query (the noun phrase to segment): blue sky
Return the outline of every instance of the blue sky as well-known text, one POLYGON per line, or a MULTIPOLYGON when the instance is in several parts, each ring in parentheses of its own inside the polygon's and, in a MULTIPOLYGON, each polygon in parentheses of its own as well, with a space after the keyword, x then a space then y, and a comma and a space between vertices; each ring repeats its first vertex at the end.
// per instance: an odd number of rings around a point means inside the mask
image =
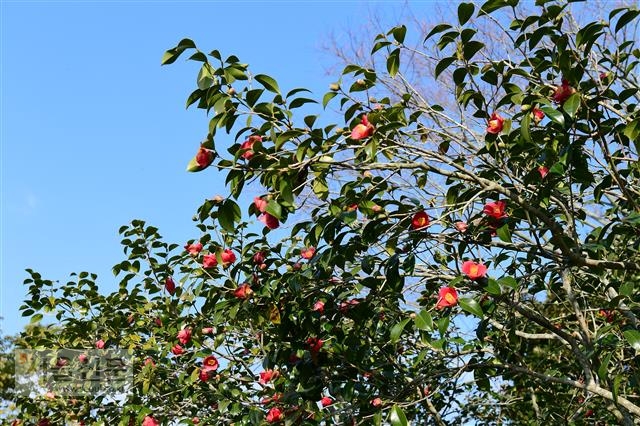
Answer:
POLYGON ((167 67, 160 67, 161 54, 184 37, 192 38, 203 51, 218 49, 225 55, 235 54, 256 72, 275 76, 283 90, 307 86, 319 99, 335 77, 324 73, 335 61, 320 47, 328 41, 330 32, 339 34, 352 27, 356 33, 370 12, 378 11, 392 22, 401 12, 403 2, 228 2, 72 1, 63 2, 1 1, 1 105, 0 118, 1 166, 1 255, 0 328, 6 334, 17 333, 26 322, 17 312, 24 294, 25 268, 34 268, 46 278, 65 282, 72 271, 96 272, 104 292, 116 287, 110 267, 123 259, 117 229, 136 217, 157 226, 167 241, 180 243, 198 236, 190 218, 204 199, 225 191, 215 173, 186 174, 185 168, 207 131, 207 119, 202 111, 184 109, 186 97, 195 87, 197 64, 182 61, 167 67))

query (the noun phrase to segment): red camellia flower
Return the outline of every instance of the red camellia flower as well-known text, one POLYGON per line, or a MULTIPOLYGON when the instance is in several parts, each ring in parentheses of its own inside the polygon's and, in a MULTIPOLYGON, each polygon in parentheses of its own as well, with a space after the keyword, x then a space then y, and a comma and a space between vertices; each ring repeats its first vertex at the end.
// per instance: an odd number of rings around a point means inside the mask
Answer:
POLYGON ((213 370, 208 370, 204 368, 201 368, 198 374, 199 380, 203 382, 207 382, 211 377, 213 374, 213 370))
POLYGON ((374 126, 369 122, 366 113, 362 118, 360 123, 355 126, 352 131, 351 135, 351 139, 358 140, 366 138, 372 135, 374 131, 374 126))
POLYGON ((313 246, 305 248, 301 251, 301 257, 308 260, 312 259, 315 254, 316 250, 315 247, 311 247, 313 246))
POLYGON ((267 226, 267 228, 271 229, 271 230, 275 229, 279 227, 279 223, 278 219, 274 216, 268 213, 263 213, 263 214, 259 216, 258 220, 267 226))
POLYGON ((320 338, 316 337, 311 337, 306 340, 307 346, 308 346, 310 351, 315 353, 319 352, 322 347, 323 347, 324 343, 320 338))
POLYGON ((95 342, 95 347, 98 349, 103 349, 105 345, 105 342, 101 339, 95 342))
POLYGON ((185 352, 184 348, 178 344, 176 344, 171 348, 171 352, 175 355, 178 356, 184 354, 185 352))
POLYGON ((465 261, 462 265, 462 272, 470 278, 470 279, 475 280, 479 278, 485 277, 487 272, 487 268, 484 264, 471 261, 465 261))
POLYGON ((466 222, 462 221, 458 221, 454 223, 454 226, 458 232, 463 233, 465 233, 466 232, 468 228, 468 224, 466 222))
POLYGON ((505 201, 497 201, 488 203, 484 206, 483 213, 495 219, 501 219, 507 217, 507 214, 505 213, 506 203, 505 201))
POLYGON ((205 335, 210 334, 212 334, 214 331, 215 330, 211 327, 204 327, 206 328, 202 328, 201 333, 205 335))
POLYGON ((257 264, 261 264, 265 262, 266 257, 265 253, 263 251, 259 251, 255 253, 253 257, 253 262, 257 264))
POLYGON ((357 305, 361 302, 360 301, 356 299, 349 299, 351 300, 344 301, 340 303, 339 307, 339 311, 343 314, 344 314, 352 307, 357 305))
POLYGON ((205 169, 212 163, 214 158, 214 154, 212 150, 207 149, 201 146, 197 153, 195 158, 196 162, 201 170, 205 169))
POLYGON ((145 416, 142 423, 142 426, 160 426, 160 424, 154 417, 150 416, 145 416))
POLYGON ((271 369, 259 373, 259 383, 263 385, 265 385, 279 376, 279 372, 271 369))
POLYGON ((165 281, 165 288, 170 295, 173 295, 175 291, 176 285, 175 287, 175 283, 172 277, 167 277, 165 281))
POLYGON ((547 167, 543 166, 539 166, 538 168, 538 172, 540 173, 542 179, 544 179, 549 172, 549 170, 547 167))
POLYGON ((237 259, 235 255, 232 250, 228 249, 225 249, 221 254, 221 258, 223 267, 227 267, 236 261, 237 259))
POLYGON ((254 155, 254 151, 252 150, 253 146, 256 142, 262 142, 262 137, 258 135, 252 135, 241 144, 240 149, 242 151, 244 151, 241 156, 243 159, 250 160, 254 155))
POLYGON ((234 290, 234 296, 237 298, 242 299, 246 299, 250 297, 253 292, 249 285, 245 283, 240 286, 234 290))
POLYGON ((561 85, 557 87, 554 93, 553 97, 553 101, 559 104, 563 104, 572 94, 577 91, 572 87, 571 87, 566 79, 563 79, 561 85))
POLYGON ((458 300, 458 296, 455 288, 446 286, 448 287, 443 287, 439 290, 437 303, 436 308, 439 309, 456 305, 458 300))
POLYGON ((257 210, 261 213, 265 213, 268 203, 268 201, 260 197, 255 197, 254 200, 254 204, 257 210))
POLYGON ((413 229, 416 230, 422 229, 428 227, 430 223, 430 220, 426 212, 422 211, 421 211, 414 214, 411 224, 413 229))
POLYGON ((540 123, 544 118, 545 116, 544 112, 536 107, 537 108, 533 108, 532 113, 533 119, 536 124, 540 123))
POLYGON ((325 303, 324 302, 319 300, 314 303, 313 308, 312 310, 321 314, 325 313, 324 312, 324 307, 325 303))
POLYGON ((266 421, 269 423, 275 423, 281 421, 283 417, 283 413, 281 409, 280 409, 276 407, 270 409, 268 413, 267 412, 266 421))
POLYGON ((498 134, 503 130, 504 120, 501 116, 494 112, 491 116, 489 120, 488 119, 487 133, 494 134, 498 134))
POLYGON ((187 251, 191 256, 195 256, 199 254, 202 250, 203 249, 203 245, 199 242, 195 242, 195 243, 185 245, 185 248, 187 251))
POLYGON ((219 365, 219 363, 216 357, 212 355, 209 355, 203 359, 203 369, 209 371, 214 371, 218 369, 219 365))
POLYGON ((217 259, 215 254, 211 253, 212 254, 207 254, 203 256, 203 260, 202 265, 203 263, 203 268, 208 269, 209 269, 217 267, 218 263, 217 259))
POLYGON ((86 363, 88 360, 88 356, 85 354, 81 354, 77 356, 80 363, 86 363))
POLYGON ((601 309, 600 308, 598 315, 602 317, 607 321, 605 322, 612 323, 614 320, 615 314, 616 313, 609 310, 601 309))
POLYGON ((371 405, 375 407, 378 407, 382 405, 382 401, 381 398, 378 397, 371 400, 371 405))
POLYGON ((329 397, 325 396, 320 401, 322 407, 326 407, 332 404, 333 400, 329 397))
POLYGON ((144 365, 151 365, 153 368, 156 365, 154 361, 151 357, 147 357, 144 361, 144 365))
POLYGON ((189 343, 191 339, 192 333, 192 332, 191 328, 187 328, 180 330, 177 335, 177 337, 179 341, 182 345, 185 345, 189 343))

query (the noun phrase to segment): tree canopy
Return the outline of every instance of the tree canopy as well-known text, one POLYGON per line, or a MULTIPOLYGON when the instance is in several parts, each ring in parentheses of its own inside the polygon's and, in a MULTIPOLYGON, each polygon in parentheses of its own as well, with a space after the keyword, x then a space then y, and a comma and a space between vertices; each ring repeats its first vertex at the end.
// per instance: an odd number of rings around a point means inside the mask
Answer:
POLYGON ((199 67, 195 87, 186 104, 205 111, 209 127, 186 170, 201 173, 202 182, 224 178, 230 194, 207 199, 196 211, 194 233, 178 243, 165 242, 156 228, 138 219, 119 229, 126 259, 112 268, 120 280, 119 291, 101 295, 93 273, 75 273, 65 285, 30 270, 22 313, 37 324, 46 312, 55 314, 56 324, 30 327, 15 341, 18 347, 32 350, 82 348, 73 358, 54 357, 53 367, 75 371, 109 349, 123 350, 132 372, 120 394, 66 395, 64 389, 50 389, 43 395, 17 395, 16 424, 238 424, 499 424, 581 423, 593 421, 630 424, 640 421, 639 379, 640 170, 638 160, 640 129, 638 68, 637 7, 612 8, 603 19, 583 22, 575 12, 585 5, 541 0, 528 12, 514 0, 489 0, 483 4, 459 3, 456 20, 432 26, 421 36, 402 24, 374 37, 370 64, 349 64, 321 98, 303 88, 283 89, 274 77, 254 71, 237 57, 199 50, 193 40, 183 39, 161 57, 163 66, 185 57, 199 67), (417 63, 425 67, 417 80, 409 73, 417 63), (422 87, 438 88, 440 96, 428 97, 422 87), (488 37, 482 26, 500 37, 488 37))

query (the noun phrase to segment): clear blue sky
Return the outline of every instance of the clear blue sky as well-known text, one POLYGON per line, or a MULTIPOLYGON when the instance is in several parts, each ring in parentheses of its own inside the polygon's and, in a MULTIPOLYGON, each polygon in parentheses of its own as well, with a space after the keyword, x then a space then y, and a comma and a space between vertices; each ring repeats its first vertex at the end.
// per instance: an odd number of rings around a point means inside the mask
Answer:
MULTIPOLYGON (((19 317, 18 308, 24 295, 25 268, 34 268, 46 278, 66 282, 70 272, 91 271, 99 274, 99 283, 104 292, 116 288, 111 266, 123 259, 117 228, 137 217, 157 226, 167 241, 181 243, 198 235, 190 219, 202 200, 225 191, 213 170, 203 174, 188 174, 184 169, 207 131, 207 120, 202 111, 184 109, 186 97, 195 88, 196 64, 182 61, 167 67, 160 67, 161 54, 184 37, 192 38, 203 51, 218 49, 225 55, 236 54, 257 73, 265 73, 277 78, 283 90, 307 86, 320 98, 335 77, 324 74, 333 61, 320 47, 331 32, 340 33, 351 26, 356 32, 371 11, 378 11, 392 22, 401 14, 403 2, 254 2, 66 1, 0 1, 1 15, 1 212, 1 284, 0 327, 5 334, 17 333, 27 321, 19 317)), ((428 9, 430 3, 421 3, 421 8, 428 9)))

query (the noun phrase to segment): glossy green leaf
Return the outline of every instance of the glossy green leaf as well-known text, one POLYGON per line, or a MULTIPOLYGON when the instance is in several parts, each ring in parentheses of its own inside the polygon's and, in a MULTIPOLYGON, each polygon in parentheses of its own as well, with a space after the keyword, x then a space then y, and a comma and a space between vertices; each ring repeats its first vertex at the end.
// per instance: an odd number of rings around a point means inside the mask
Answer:
POLYGON ((471 298, 460 298, 458 301, 460 306, 464 311, 476 316, 483 319, 484 315, 483 310, 477 301, 471 298))
POLYGON ((499 239, 505 242, 511 243, 512 242, 510 229, 509 228, 508 223, 497 228, 496 232, 499 239))
POLYGON ((574 93, 563 103, 562 108, 571 118, 575 118, 575 114, 578 109, 580 105, 580 100, 581 98, 579 93, 574 93))
POLYGON ((276 80, 269 76, 261 74, 257 74, 259 75, 254 76, 254 79, 264 86, 265 88, 266 89, 272 92, 279 94, 280 90, 276 80))
POLYGON ((408 421, 406 416, 404 412, 398 405, 394 405, 391 409, 389 415, 389 421, 392 426, 408 426, 408 421))
POLYGON ((473 3, 461 3, 458 7, 458 18, 460 25, 464 25, 471 17, 472 16, 475 9, 475 7, 473 3))
POLYGON ((398 341, 404 329, 407 324, 411 319, 410 318, 406 318, 393 326, 390 331, 390 341, 393 345, 394 344, 398 341))
POLYGON ((166 51, 163 56, 161 60, 161 65, 171 64, 171 63, 175 62, 178 58, 185 50, 196 47, 193 41, 185 38, 180 41, 177 46, 173 48, 166 51))
POLYGON ((539 108, 545 113, 545 115, 548 117, 554 122, 558 124, 563 127, 565 126, 565 122, 563 114, 559 111, 554 108, 547 106, 543 106, 539 108))
POLYGON ((414 323, 417 329, 429 331, 433 331, 433 321, 431 316, 429 312, 425 310, 421 310, 421 311, 417 313, 414 319, 414 323))
POLYGON ((400 48, 397 48, 390 53, 387 59, 387 69, 391 77, 395 77, 398 72, 400 64, 400 48))
POLYGON ((452 26, 448 24, 439 24, 435 26, 431 29, 431 30, 426 36, 424 40, 425 43, 430 37, 434 35, 452 28, 452 26))
POLYGON ((392 29, 391 32, 394 38, 397 42, 401 44, 404 42, 406 34, 407 29, 405 25, 401 25, 392 29))

